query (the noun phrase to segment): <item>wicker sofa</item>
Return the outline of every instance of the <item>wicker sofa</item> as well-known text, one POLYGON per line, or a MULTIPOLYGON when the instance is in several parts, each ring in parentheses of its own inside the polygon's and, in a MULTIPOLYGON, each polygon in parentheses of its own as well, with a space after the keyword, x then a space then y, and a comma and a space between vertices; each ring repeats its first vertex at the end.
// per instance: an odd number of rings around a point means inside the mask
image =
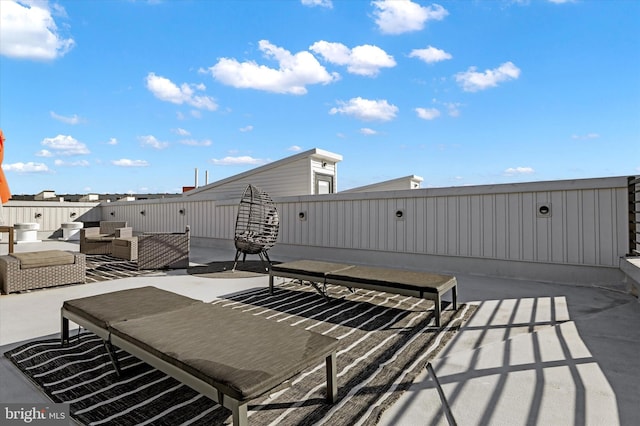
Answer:
POLYGON ((48 250, 49 251, 15 253, 10 255, 0 256, 0 279, 3 293, 8 293, 75 283, 85 283, 86 261, 84 254, 57 250, 48 250))
POLYGON ((115 238, 128 237, 133 237, 133 231, 131 227, 127 227, 127 221, 101 221, 99 227, 91 227, 80 229, 80 252, 87 254, 112 254, 112 243, 115 238))

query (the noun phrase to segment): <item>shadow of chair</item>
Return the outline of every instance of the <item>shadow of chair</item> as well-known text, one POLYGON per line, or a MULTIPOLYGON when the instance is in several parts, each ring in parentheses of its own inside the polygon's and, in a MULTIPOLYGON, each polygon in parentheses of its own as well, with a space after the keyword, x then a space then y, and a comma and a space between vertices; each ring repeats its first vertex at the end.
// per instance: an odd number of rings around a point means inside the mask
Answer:
POLYGON ((189 267, 190 235, 190 230, 188 225, 184 233, 145 233, 138 236, 138 269, 185 269, 189 267))
POLYGON ((265 266, 266 271, 271 263, 267 251, 275 245, 279 230, 279 216, 275 204, 269 195, 256 186, 248 185, 243 194, 239 205, 235 228, 234 241, 236 249, 233 271, 242 253, 244 263, 247 255, 258 255, 265 266))

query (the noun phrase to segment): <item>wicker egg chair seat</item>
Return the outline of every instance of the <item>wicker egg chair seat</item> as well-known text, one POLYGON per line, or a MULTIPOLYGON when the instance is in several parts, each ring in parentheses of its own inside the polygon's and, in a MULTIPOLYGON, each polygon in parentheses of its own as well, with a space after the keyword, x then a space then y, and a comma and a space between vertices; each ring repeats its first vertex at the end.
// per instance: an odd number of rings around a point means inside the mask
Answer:
POLYGON ((279 230, 279 217, 275 204, 268 194, 255 186, 249 184, 243 193, 239 206, 236 220, 234 240, 236 252, 233 269, 235 269, 242 253, 244 263, 247 255, 258 255, 265 266, 266 271, 271 263, 267 251, 275 245, 279 230))

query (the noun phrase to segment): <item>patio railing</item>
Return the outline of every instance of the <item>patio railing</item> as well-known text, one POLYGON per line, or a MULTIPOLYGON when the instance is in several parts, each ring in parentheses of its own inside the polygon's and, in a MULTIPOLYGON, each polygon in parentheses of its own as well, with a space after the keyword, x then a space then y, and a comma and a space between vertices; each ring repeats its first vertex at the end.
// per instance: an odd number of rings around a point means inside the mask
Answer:
POLYGON ((640 180, 640 176, 633 176, 628 178, 628 189, 629 211, 629 256, 635 256, 640 255, 640 180))

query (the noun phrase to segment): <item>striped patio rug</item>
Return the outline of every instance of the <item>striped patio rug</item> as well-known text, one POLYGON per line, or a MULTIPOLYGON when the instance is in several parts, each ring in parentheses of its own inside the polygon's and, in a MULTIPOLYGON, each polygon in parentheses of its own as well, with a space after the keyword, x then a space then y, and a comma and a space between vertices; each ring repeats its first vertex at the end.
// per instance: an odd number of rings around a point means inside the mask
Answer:
POLYGON ((86 270, 85 283, 91 283, 110 280, 158 273, 158 271, 150 270, 138 270, 138 266, 136 261, 130 261, 121 259, 108 255, 86 255, 86 270))
MULTIPOLYGON (((404 296, 361 290, 352 293, 342 287, 329 287, 330 293, 336 299, 329 304, 309 286, 288 283, 278 286, 274 295, 270 296, 267 289, 259 289, 212 302, 236 310, 336 337, 341 341, 337 357, 339 395, 336 403, 328 404, 325 399, 325 378, 324 363, 302 373, 283 386, 249 403, 249 423, 253 425, 297 425, 310 424, 337 425, 376 424, 382 412, 395 401, 411 384, 416 376, 453 336, 462 324, 473 314, 475 306, 461 305, 457 311, 443 310, 443 326, 439 329, 435 327, 431 302, 404 296)), ((70 403, 71 416, 82 424, 131 425, 135 424, 172 425, 226 424, 230 422, 230 412, 210 400, 121 350, 116 351, 123 371, 123 378, 117 378, 101 340, 91 333, 82 333, 69 345, 61 349, 58 340, 33 341, 4 354, 54 401, 70 403)), ((208 328, 222 325, 207 323, 208 328)))

